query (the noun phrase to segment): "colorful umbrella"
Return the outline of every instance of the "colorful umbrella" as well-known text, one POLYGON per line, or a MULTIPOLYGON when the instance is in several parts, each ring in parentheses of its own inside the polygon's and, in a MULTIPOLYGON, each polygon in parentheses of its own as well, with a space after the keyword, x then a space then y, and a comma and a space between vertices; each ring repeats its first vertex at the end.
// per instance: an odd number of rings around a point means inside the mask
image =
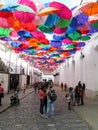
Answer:
POLYGON ((39 16, 43 16, 56 13, 57 11, 58 13, 60 9, 53 7, 48 7, 46 8, 45 8, 38 13, 37 15, 39 16))
POLYGON ((39 25, 38 29, 43 32, 45 33, 49 33, 53 31, 54 29, 54 27, 49 27, 42 24, 43 25, 39 25))
POLYGON ((11 31, 13 31, 11 29, 3 28, 0 27, 0 36, 8 37, 9 36, 11 31))
POLYGON ((61 28, 65 28, 68 27, 68 26, 71 22, 71 20, 61 19, 60 18, 57 24, 57 26, 61 28))
POLYGON ((55 27, 54 31, 52 32, 59 34, 66 33, 64 32, 68 29, 66 28, 55 27))
POLYGON ((32 32, 31 32, 34 38, 39 39, 37 40, 44 39, 45 38, 45 34, 39 31, 34 31, 32 32))
POLYGON ((52 14, 48 15, 48 16, 44 24, 45 24, 45 26, 53 27, 54 26, 57 24, 60 18, 60 17, 55 14, 52 14), (51 22, 50 23, 50 21, 51 21, 51 22))
POLYGON ((12 9, 22 11, 24 12, 35 13, 33 9, 29 7, 24 5, 18 4, 18 5, 10 7, 12 9))
POLYGON ((98 28, 98 21, 96 21, 92 23, 92 25, 94 28, 98 28))
POLYGON ((81 7, 80 8, 81 12, 82 11, 89 16, 93 15, 98 14, 98 2, 89 2, 85 4, 81 7))
POLYGON ((50 43, 50 45, 56 48, 58 48, 62 46, 62 42, 60 41, 53 41, 53 39, 50 43))
POLYGON ((37 29, 37 25, 34 24, 29 22, 30 23, 23 23, 23 28, 26 30, 32 32, 30 31, 35 31, 37 29))
POLYGON ((18 3, 24 5, 25 5, 33 9, 35 13, 37 11, 36 6, 34 2, 30 0, 18 0, 18 3))
POLYGON ((35 16, 35 14, 21 11, 15 11, 14 14, 17 20, 18 19, 20 21, 24 23, 29 23, 29 22, 34 20, 35 16))
POLYGON ((0 9, 3 5, 0 1, 0 9))
POLYGON ((51 2, 49 6, 52 7, 54 7, 59 9, 61 10, 55 13, 60 17, 60 18, 70 20, 72 16, 72 13, 70 9, 65 5, 59 2, 51 2), (66 12, 66 13, 65 14, 65 12, 66 12))

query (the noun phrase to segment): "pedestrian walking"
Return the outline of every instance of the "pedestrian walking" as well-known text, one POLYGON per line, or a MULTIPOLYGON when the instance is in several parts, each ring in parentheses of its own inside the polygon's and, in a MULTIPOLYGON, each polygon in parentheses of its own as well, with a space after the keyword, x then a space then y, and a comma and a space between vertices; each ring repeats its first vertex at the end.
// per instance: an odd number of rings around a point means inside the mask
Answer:
POLYGON ((45 98, 44 87, 42 86, 38 91, 39 96, 40 100, 40 114, 43 118, 44 114, 44 109, 43 111, 45 104, 45 98))
POLYGON ((74 99, 75 97, 74 101, 73 106, 78 105, 79 107, 80 101, 80 96, 79 87, 77 85, 74 90, 74 99))
POLYGON ((33 86, 35 94, 36 94, 37 89, 38 87, 38 83, 34 83, 33 86))
POLYGON ((47 118, 49 117, 49 112, 50 112, 50 116, 54 116, 55 113, 55 107, 54 107, 54 103, 57 97, 57 95, 56 95, 55 91, 52 85, 51 86, 49 86, 49 88, 46 93, 47 94, 47 111, 46 111, 46 116, 45 116, 47 118), (52 93, 53 93, 53 94, 52 93), (53 96, 52 96, 53 95, 53 96))
POLYGON ((25 83, 22 87, 23 91, 23 93, 24 95, 27 87, 25 83))
POLYGON ((0 107, 2 104, 2 98, 4 98, 4 89, 1 85, 0 83, 0 107))
POLYGON ((67 84, 65 82, 64 86, 64 90, 66 93, 67 89, 67 84))
POLYGON ((63 82, 61 82, 61 91, 63 91, 63 82))
POLYGON ((68 105, 68 110, 71 110, 71 97, 69 93, 70 92, 66 93, 65 97, 66 99, 66 101, 68 105))

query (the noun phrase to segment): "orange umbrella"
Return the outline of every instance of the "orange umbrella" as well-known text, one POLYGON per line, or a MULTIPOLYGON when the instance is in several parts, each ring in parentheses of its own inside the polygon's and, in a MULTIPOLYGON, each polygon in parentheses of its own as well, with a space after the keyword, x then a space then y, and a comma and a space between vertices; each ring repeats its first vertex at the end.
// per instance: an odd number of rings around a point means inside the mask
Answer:
POLYGON ((43 16, 51 14, 53 14, 59 11, 60 9, 53 7, 48 7, 46 8, 45 8, 38 13, 37 15, 39 16, 43 16))
POLYGON ((79 9, 81 10, 86 14, 89 16, 98 14, 98 2, 88 2, 88 3, 84 5, 79 9))
POLYGON ((0 7, 4 6, 3 5, 0 1, 0 7))

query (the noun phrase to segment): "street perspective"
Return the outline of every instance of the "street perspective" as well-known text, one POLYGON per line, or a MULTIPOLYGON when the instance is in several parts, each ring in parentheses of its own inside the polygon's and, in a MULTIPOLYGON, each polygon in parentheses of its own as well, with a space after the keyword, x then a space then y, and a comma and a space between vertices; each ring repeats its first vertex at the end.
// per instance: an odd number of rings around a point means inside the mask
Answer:
POLYGON ((98 130, 98 0, 39 0, 0 0, 0 130, 98 130))

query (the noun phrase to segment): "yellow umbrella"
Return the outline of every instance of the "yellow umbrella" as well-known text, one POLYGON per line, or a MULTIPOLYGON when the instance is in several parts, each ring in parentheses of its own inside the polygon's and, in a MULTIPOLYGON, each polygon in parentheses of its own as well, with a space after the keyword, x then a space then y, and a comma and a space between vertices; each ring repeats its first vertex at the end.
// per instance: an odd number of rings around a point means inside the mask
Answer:
POLYGON ((60 11, 60 9, 53 7, 48 7, 46 8, 45 8, 38 13, 37 15, 39 16, 43 16, 56 13, 56 12, 60 11))

